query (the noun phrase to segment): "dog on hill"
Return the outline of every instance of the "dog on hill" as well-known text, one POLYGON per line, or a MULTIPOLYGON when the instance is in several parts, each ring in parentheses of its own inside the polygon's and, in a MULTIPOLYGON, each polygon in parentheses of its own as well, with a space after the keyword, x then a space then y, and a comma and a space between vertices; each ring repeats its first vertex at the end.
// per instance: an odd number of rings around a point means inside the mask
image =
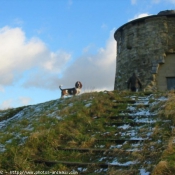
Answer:
POLYGON ((63 96, 73 95, 74 96, 80 93, 81 92, 82 84, 80 81, 78 81, 75 83, 75 87, 73 88, 63 89, 62 90, 61 85, 59 87, 61 91, 61 98, 65 97, 63 96))

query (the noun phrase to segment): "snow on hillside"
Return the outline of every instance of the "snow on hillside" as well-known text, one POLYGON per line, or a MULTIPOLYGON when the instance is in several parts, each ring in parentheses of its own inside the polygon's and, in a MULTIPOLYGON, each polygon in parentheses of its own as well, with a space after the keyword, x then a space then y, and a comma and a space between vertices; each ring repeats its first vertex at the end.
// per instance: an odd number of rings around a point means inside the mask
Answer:
MULTIPOLYGON (((8 111, 9 110, 1 111, 0 112, 0 140, 7 134, 11 134, 12 135, 10 139, 6 141, 7 144, 11 142, 12 142, 12 140, 17 138, 21 139, 21 143, 23 143, 34 129, 33 123, 38 123, 38 125, 42 125, 44 123, 40 123, 40 117, 45 116, 54 118, 58 120, 62 120, 63 119, 62 116, 59 115, 60 110, 59 107, 60 104, 64 104, 65 100, 66 99, 56 99, 58 100, 54 100, 47 102, 34 105, 27 106, 25 107, 19 112, 13 116, 8 119, 4 120, 1 121, 1 117, 3 117, 8 111), (16 132, 11 133, 7 130, 9 130, 9 128, 20 128, 16 130, 14 131, 16 132), (27 132, 28 132, 27 136, 23 136, 20 134, 22 129, 23 130, 27 132), (25 122, 27 123, 26 127, 24 124, 24 126, 20 124, 21 122, 25 122)), ((5 144, 3 144, 0 142, 0 152, 4 152, 5 150, 5 144)), ((87 101, 85 102, 84 102, 86 107, 90 107, 91 103, 87 101)), ((65 104, 65 106, 69 107, 73 106, 73 103, 69 103, 71 104, 65 104)))
MULTIPOLYGON (((4 137, 3 136, 7 134, 11 134, 11 138, 5 142, 7 143, 7 144, 13 141, 13 139, 21 138, 20 139, 22 144, 26 139, 29 136, 21 135, 21 130, 25 131, 29 133, 33 131, 34 129, 33 123, 38 123, 39 126, 40 124, 39 122, 40 116, 45 115, 49 117, 54 117, 58 119, 58 120, 62 118, 56 114, 59 112, 58 105, 58 104, 62 102, 59 100, 55 100, 53 101, 52 101, 35 105, 32 105, 24 107, 23 109, 12 117, 6 120, 2 120, 0 123, 0 131, 1 129, 0 139, 4 137), (8 132, 9 128, 20 128, 15 130, 14 131, 13 133, 8 132), (21 125, 20 122, 24 122, 22 121, 26 121, 27 125, 21 125)), ((5 150, 5 144, 0 144, 0 152, 6 151, 5 150)), ((4 114, 3 110, 2 113, 0 110, 0 119, 4 114)))
MULTIPOLYGON (((32 123, 38 121, 40 116, 44 115, 50 117, 54 117, 60 120, 63 118, 59 115, 59 107, 58 107, 60 103, 64 103, 64 99, 59 99, 51 101, 34 105, 27 106, 21 111, 12 117, 6 120, 1 121, 0 124, 0 128, 2 133, 8 132, 7 129, 8 126, 15 127, 15 126, 22 127, 17 123, 22 120, 24 119, 29 121, 29 125, 28 125, 24 128, 20 128, 32 132, 33 128, 32 123)), ((137 105, 144 105, 148 104, 150 100, 155 100, 151 104, 152 107, 156 105, 161 101, 164 101, 168 99, 164 97, 161 97, 157 99, 152 95, 149 95, 151 96, 137 98, 137 96, 131 96, 130 98, 133 100, 137 100, 137 102, 133 105, 128 105, 127 109, 133 111, 133 113, 128 115, 137 115, 135 116, 142 115, 148 115, 146 116, 156 115, 156 112, 152 113, 149 109, 145 108, 142 108, 138 110, 136 109, 137 105)), ((136 117, 136 122, 150 122, 148 123, 156 122, 152 119, 148 120, 148 118, 144 119, 137 119, 136 117)), ((86 107, 90 107, 91 105, 91 101, 87 101, 85 105, 86 107)), ((4 111, 0 111, 0 119, 5 113, 4 111)), ((0 152, 4 151, 3 145, 0 145, 0 152)), ((14 134, 14 137, 21 137, 17 134, 18 133, 14 134)), ((69 106, 73 106, 73 102, 67 105, 69 106)), ((22 141, 25 138, 21 138, 22 141)))
MULTIPOLYGON (((9 119, 3 120, 0 123, 0 140, 4 138, 4 134, 8 136, 5 142, 0 142, 0 152, 4 152, 6 150, 5 147, 10 143, 14 141, 12 140, 18 139, 20 140, 20 144, 23 144, 28 137, 29 137, 32 132, 36 131, 35 128, 36 125, 43 125, 45 124, 40 121, 40 116, 45 116, 57 119, 58 120, 63 120, 62 116, 58 115, 60 114, 59 104, 64 104, 66 108, 67 107, 70 107, 74 105, 73 103, 65 104, 66 99, 59 99, 51 101, 48 102, 24 107, 23 109, 9 119)), ((135 105, 128 104, 127 110, 131 111, 129 115, 136 116, 148 116, 145 118, 137 117, 134 119, 136 123, 137 122, 142 123, 140 122, 147 123, 154 123, 155 121, 154 117, 150 117, 156 115, 158 111, 158 110, 153 112, 151 109, 155 106, 162 101, 164 101, 168 99, 164 97, 155 98, 154 95, 150 95, 145 97, 130 96, 129 98, 136 101, 135 105), (138 110, 137 106, 146 105, 150 104, 149 108, 139 108, 138 110)), ((142 137, 138 137, 138 135, 137 131, 133 130, 128 133, 127 131, 122 133, 123 138, 129 134, 131 136, 131 140, 134 139, 139 139, 137 140, 143 139, 142 137)), ((84 102, 84 106, 88 108, 90 108, 92 104, 92 100, 90 99, 85 101, 84 102)), ((143 175, 148 175, 149 173, 144 169, 140 169, 140 174, 143 175)), ((121 126, 118 126, 124 130, 128 130, 129 125, 125 124, 121 126)), ((0 119, 4 116, 7 111, 0 111, 0 119)), ((147 133, 147 138, 151 135, 153 131, 151 129, 149 133, 147 133)), ((111 163, 112 164, 119 164, 116 160, 111 163)), ((137 163, 135 162, 129 162, 127 163, 133 164, 137 163)), ((121 113, 121 115, 125 115, 125 113, 121 113)), ((132 148, 137 150, 137 147, 132 148)))

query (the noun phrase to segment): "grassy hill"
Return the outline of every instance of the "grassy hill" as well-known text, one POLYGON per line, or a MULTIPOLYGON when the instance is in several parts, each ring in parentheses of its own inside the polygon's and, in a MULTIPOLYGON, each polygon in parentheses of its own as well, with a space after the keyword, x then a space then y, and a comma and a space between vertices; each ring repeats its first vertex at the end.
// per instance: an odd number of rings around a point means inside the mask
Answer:
POLYGON ((174 92, 164 93, 136 93, 112 91, 85 93, 71 98, 59 99, 40 104, 5 110, 0 111, 0 172, 7 174, 19 173, 20 172, 31 174, 35 172, 35 174, 83 174, 136 175, 146 175, 150 174, 157 175, 173 175, 175 171, 175 131, 174 127, 175 121, 175 96, 174 92))

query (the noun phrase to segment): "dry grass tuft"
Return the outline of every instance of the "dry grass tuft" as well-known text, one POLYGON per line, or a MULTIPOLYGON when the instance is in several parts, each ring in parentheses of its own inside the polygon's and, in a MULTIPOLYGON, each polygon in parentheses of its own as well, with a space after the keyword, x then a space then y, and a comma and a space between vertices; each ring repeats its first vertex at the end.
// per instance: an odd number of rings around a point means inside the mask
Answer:
POLYGON ((153 171, 152 175, 169 175, 167 174, 168 172, 168 165, 167 161, 160 161, 153 171))
POLYGON ((172 120, 174 125, 175 125, 175 93, 170 92, 168 95, 168 99, 166 103, 165 104, 164 108, 161 110, 161 114, 172 120))

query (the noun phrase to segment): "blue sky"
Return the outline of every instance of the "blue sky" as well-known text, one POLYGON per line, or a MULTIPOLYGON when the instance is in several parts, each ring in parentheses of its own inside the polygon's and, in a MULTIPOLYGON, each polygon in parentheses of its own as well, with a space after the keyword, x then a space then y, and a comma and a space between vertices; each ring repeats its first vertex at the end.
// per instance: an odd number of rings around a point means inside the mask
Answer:
POLYGON ((63 85, 63 87, 74 87, 75 82, 79 80, 83 85, 82 93, 97 90, 113 90, 114 86, 116 55, 116 43, 113 36, 116 29, 130 20, 150 15, 154 15, 163 10, 170 10, 175 9, 175 0, 24 0, 0 0, 0 97, 0 109, 40 103, 60 98, 60 94, 59 85, 63 85))

